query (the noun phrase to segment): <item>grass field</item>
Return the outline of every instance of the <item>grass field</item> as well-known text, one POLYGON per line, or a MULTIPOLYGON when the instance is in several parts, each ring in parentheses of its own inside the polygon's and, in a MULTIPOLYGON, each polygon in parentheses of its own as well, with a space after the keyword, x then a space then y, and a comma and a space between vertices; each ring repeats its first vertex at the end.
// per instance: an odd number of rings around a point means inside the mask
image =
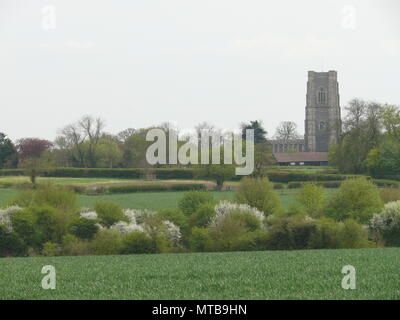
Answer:
POLYGON ((106 256, 36 258, 8 258, 0 259, 0 299, 400 299, 400 249, 394 248, 380 249, 320 250, 298 251, 253 252, 221 253, 106 256), (41 288, 41 281, 44 276, 40 271, 44 265, 53 265, 56 270, 57 286, 55 290, 45 290, 41 288), (341 271, 344 265, 353 265, 356 269, 356 290, 344 290, 341 286, 343 275, 341 271))
MULTIPOLYGON (((164 208, 175 208, 178 206, 178 202, 182 197, 185 192, 149 192, 147 193, 117 194, 107 195, 99 195, 95 196, 89 195, 79 195, 79 201, 80 205, 86 207, 92 207, 96 202, 103 201, 110 201, 118 203, 127 208, 158 210, 164 208)), ((6 188, 4 189, 0 189, 0 207, 4 207, 16 196, 17 192, 15 189, 10 189, 6 188)), ((294 200, 298 190, 292 189, 294 190, 286 190, 278 191, 281 197, 284 207, 287 208, 294 200)), ((221 200, 222 199, 232 200, 234 195, 234 191, 211 191, 213 194, 215 199, 221 200)), ((332 190, 327 190, 327 192, 332 192, 332 190)))

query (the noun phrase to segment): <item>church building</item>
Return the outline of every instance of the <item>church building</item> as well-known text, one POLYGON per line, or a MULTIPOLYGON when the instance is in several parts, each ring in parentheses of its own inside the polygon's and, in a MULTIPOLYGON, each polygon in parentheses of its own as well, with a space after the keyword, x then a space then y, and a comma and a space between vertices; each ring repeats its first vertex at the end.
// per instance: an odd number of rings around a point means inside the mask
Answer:
POLYGON ((328 157, 327 153, 330 146, 336 143, 341 132, 341 115, 339 89, 336 71, 322 72, 308 71, 308 77, 305 116, 305 132, 304 139, 299 139, 292 141, 272 140, 271 143, 275 157, 280 165, 327 165, 328 161, 328 157))

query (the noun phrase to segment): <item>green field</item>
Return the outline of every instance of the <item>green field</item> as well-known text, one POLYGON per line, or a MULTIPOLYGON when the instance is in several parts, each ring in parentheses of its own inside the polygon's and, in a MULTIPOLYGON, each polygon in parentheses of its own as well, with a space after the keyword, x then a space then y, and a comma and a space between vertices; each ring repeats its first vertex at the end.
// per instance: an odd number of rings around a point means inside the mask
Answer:
POLYGON ((400 248, 376 249, 324 250, 295 251, 177 254, 111 256, 16 258, 8 258, 0 259, 0 298, 5 299, 400 299, 400 248), (57 286, 55 290, 45 290, 40 287, 43 276, 40 271, 44 265, 53 265, 56 270, 57 286), (341 271, 344 265, 353 265, 356 269, 356 290, 344 290, 341 286, 343 275, 341 271))
MULTIPOLYGON (((79 195, 79 204, 84 207, 93 207, 96 202, 103 201, 110 201, 118 203, 124 207, 129 208, 154 210, 158 210, 164 208, 175 208, 178 206, 178 202, 183 196, 184 192, 149 192, 145 193, 120 194, 104 195, 99 195, 95 196, 91 195, 79 195)), ((4 188, 0 190, 0 208, 5 206, 17 195, 17 190, 13 189, 4 188)), ((292 189, 294 190, 283 190, 278 192, 282 199, 284 207, 287 208, 294 200, 298 190, 292 189)), ((220 199, 232 200, 234 195, 234 191, 211 191, 213 194, 215 199, 222 200, 220 199)), ((326 192, 332 192, 330 189, 326 192)))

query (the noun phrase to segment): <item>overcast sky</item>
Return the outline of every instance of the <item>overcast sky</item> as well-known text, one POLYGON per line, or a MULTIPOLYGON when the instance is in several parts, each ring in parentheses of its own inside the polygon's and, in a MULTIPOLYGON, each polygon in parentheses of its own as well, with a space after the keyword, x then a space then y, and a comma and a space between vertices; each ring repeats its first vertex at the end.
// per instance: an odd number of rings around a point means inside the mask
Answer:
POLYGON ((342 108, 354 97, 400 105, 400 3, 396 0, 355 1, 287 0, 272 1, 258 0, 145 0, 0 0, 0 130, 14 139, 25 137, 55 138, 58 129, 88 113, 106 119, 107 131, 115 133, 129 127, 138 128, 173 120, 181 128, 190 128, 202 121, 209 121, 224 129, 236 129, 242 121, 262 119, 270 137, 280 121, 289 120, 296 122, 303 134, 307 71, 338 70, 342 108))

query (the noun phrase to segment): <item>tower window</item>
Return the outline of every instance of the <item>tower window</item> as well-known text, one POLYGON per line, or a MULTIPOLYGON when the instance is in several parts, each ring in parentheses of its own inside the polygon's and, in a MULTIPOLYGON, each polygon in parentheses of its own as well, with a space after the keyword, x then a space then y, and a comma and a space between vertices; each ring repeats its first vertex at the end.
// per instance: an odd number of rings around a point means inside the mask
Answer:
POLYGON ((318 94, 318 102, 321 103, 325 103, 326 99, 326 94, 323 88, 320 88, 318 94))
POLYGON ((326 123, 323 121, 321 121, 319 125, 319 129, 322 130, 324 130, 326 127, 326 123))

